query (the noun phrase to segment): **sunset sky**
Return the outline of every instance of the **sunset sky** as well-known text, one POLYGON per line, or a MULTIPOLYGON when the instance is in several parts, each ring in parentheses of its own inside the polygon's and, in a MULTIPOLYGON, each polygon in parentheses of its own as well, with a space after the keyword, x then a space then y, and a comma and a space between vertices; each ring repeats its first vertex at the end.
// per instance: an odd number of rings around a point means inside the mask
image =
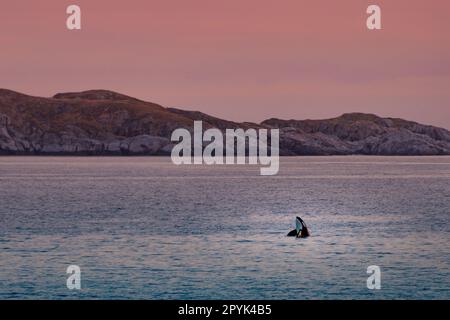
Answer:
POLYGON ((98 89, 109 89, 167 106, 198 110, 231 120, 260 121, 269 117, 304 119, 333 117, 346 112, 369 112, 385 116, 398 117, 450 128, 450 0, 339 0, 135 0, 121 1, 99 0, 46 0, 34 1, 16 0, 0 2, 0 87, 40 96, 50 96, 58 92, 98 89), (82 9, 82 31, 66 30, 66 6, 77 3, 82 9), (382 31, 369 31, 366 27, 366 9, 369 4, 378 4, 382 10, 382 31))

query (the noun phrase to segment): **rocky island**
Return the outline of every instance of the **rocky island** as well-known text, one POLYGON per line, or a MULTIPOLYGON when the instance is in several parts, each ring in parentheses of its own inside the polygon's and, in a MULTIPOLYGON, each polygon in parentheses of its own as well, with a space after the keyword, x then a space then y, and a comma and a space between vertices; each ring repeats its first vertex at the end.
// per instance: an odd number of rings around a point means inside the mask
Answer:
POLYGON ((49 98, 35 97, 0 88, 0 154, 5 155, 169 155, 173 146, 170 140, 171 133, 178 128, 192 129, 194 120, 202 120, 205 127, 213 127, 223 130, 227 128, 280 128, 280 155, 294 156, 303 155, 450 155, 450 134, 448 130, 401 119, 383 118, 372 114, 354 113, 345 114, 337 118, 322 120, 291 120, 269 119, 259 123, 239 123, 221 119, 199 112, 163 107, 157 104, 144 101, 115 92, 104 90, 94 90, 76 93, 61 93, 49 98))

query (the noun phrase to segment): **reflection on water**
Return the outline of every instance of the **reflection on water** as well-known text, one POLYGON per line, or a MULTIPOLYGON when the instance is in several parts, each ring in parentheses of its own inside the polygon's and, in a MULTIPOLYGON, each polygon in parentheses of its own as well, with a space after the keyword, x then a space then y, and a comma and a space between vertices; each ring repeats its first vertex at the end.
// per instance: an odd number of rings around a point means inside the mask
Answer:
POLYGON ((2 157, 0 161, 0 298, 64 298, 213 299, 293 299, 340 298, 381 299, 385 298, 450 299, 450 157, 336 157, 282 158, 279 176, 269 177, 259 176, 259 166, 173 166, 168 158, 148 158, 2 157), (74 293, 66 288, 66 269, 72 263, 82 268, 82 290, 74 293), (309 239, 292 239, 284 236, 294 226, 295 215, 302 215, 313 234, 309 239), (382 290, 370 291, 366 286, 368 265, 379 265, 382 271, 382 290))

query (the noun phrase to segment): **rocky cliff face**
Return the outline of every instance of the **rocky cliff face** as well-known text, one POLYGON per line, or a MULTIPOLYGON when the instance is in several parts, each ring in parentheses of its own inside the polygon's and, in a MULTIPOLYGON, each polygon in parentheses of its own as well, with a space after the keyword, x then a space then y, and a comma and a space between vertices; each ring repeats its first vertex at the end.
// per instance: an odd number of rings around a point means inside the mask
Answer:
POLYGON ((288 120, 270 119, 259 124, 231 122, 210 116, 203 113, 174 109, 167 109, 159 105, 143 101, 114 92, 102 90, 95 90, 77 93, 62 93, 50 98, 33 97, 8 90, 0 89, 0 154, 67 154, 90 155, 136 155, 140 154, 155 155, 169 154, 173 146, 170 141, 172 131, 181 127, 192 129, 193 120, 202 120, 204 128, 215 127, 223 130, 227 128, 280 128, 280 154, 285 155, 327 155, 350 154, 399 155, 439 155, 450 154, 450 134, 447 130, 403 120, 382 118, 368 114, 346 114, 337 118, 325 120, 288 120))
POLYGON ((192 121, 172 113, 158 105, 142 101, 112 92, 99 90, 77 93, 58 94, 52 98, 31 97, 7 90, 0 90, 0 153, 7 154, 157 154, 170 152, 170 133, 177 128, 190 126, 192 121))
POLYGON ((450 132, 444 129, 431 126, 422 125, 417 123, 400 119, 383 118, 370 114, 352 113, 343 115, 337 118, 325 120, 306 120, 302 121, 294 120, 284 120, 272 119, 264 121, 263 125, 275 128, 280 128, 280 143, 282 150, 285 154, 300 155, 304 154, 317 155, 361 154, 370 155, 450 155, 450 132))

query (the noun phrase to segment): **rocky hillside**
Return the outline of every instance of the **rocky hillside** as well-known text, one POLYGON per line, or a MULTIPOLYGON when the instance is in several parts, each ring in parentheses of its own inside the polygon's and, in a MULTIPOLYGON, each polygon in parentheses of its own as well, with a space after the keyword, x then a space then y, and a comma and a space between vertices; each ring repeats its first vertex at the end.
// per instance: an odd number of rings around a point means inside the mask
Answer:
POLYGON ((352 113, 337 118, 324 120, 288 120, 270 119, 259 124, 230 122, 203 113, 163 107, 153 103, 143 101, 111 91, 95 90, 77 93, 60 93, 51 98, 33 97, 8 90, 0 89, 0 154, 40 154, 123 155, 146 154, 150 155, 169 154, 172 147, 170 136, 173 130, 180 127, 192 128, 194 120, 202 120, 205 128, 216 127, 223 130, 227 128, 280 128, 280 154, 285 155, 321 155, 344 154, 401 155, 450 155, 450 134, 447 130, 399 119, 381 118, 376 115, 352 113))
POLYGON ((272 119, 264 121, 263 125, 275 128, 280 128, 280 145, 285 154, 299 155, 303 154, 316 155, 362 154, 367 155, 450 155, 450 132, 444 129, 420 124, 400 119, 382 118, 372 114, 352 113, 335 118, 324 120, 284 120, 272 119))

